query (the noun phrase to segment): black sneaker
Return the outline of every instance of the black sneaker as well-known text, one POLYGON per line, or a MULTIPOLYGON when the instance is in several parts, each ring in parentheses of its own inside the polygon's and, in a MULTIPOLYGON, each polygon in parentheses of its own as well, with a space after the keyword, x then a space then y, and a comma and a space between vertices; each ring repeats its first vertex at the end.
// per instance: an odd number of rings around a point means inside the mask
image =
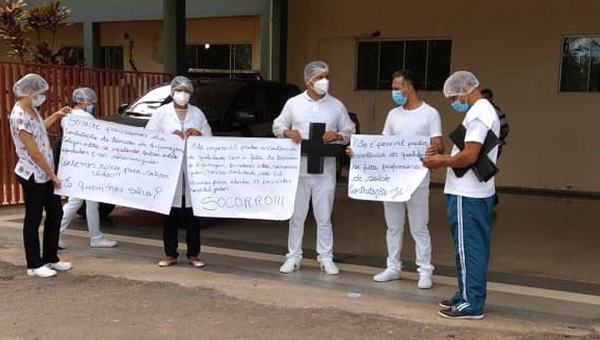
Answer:
POLYGON ((454 307, 455 305, 455 303, 451 300, 443 300, 438 303, 438 306, 444 309, 448 309, 454 307))
POLYGON ((441 310, 438 312, 440 316, 451 319, 466 319, 477 320, 482 319, 484 318, 484 314, 474 315, 467 314, 463 312, 460 311, 454 307, 450 308, 441 310))

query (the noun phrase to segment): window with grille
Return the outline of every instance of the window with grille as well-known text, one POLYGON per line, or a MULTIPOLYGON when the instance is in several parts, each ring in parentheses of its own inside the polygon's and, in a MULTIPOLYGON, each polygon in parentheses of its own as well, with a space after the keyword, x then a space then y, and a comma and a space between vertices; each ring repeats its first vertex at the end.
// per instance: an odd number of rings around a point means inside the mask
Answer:
POLYGON ((418 79, 416 86, 418 90, 441 91, 444 83, 450 72, 451 50, 452 40, 368 40, 366 41, 358 41, 357 48, 358 57, 355 89, 360 90, 390 90, 392 75, 396 70, 405 69, 410 69, 418 79))

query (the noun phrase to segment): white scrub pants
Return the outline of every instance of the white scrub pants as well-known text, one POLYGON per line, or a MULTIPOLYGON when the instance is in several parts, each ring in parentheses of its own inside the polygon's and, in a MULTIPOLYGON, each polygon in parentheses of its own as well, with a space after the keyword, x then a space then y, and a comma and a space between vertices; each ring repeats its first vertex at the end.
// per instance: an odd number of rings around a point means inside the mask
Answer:
POLYGON ((295 201, 294 212, 289 223, 288 252, 285 258, 302 258, 302 243, 304 231, 304 225, 309 208, 309 203, 312 195, 313 211, 317 226, 317 239, 316 248, 318 256, 317 261, 332 260, 333 256, 333 233, 331 221, 331 215, 334 201, 336 181, 334 177, 324 175, 316 176, 300 177, 295 201))
POLYGON ((384 213, 387 226, 387 231, 386 238, 388 251, 387 264, 387 268, 396 271, 400 272, 402 268, 400 257, 403 241, 403 236, 406 211, 408 211, 408 216, 410 231, 415 242, 417 272, 422 273, 432 274, 434 268, 431 262, 431 241, 428 228, 429 208, 428 200, 429 198, 429 188, 425 186, 417 189, 413 194, 410 200, 406 202, 384 202, 384 213))
MULTIPOLYGON (((86 200, 86 217, 89 234, 91 239, 99 239, 103 236, 100 230, 100 222, 98 208, 98 202, 86 200)), ((63 207, 63 217, 61 223, 60 230, 61 234, 69 225, 84 201, 85 200, 69 197, 67 203, 63 207)))

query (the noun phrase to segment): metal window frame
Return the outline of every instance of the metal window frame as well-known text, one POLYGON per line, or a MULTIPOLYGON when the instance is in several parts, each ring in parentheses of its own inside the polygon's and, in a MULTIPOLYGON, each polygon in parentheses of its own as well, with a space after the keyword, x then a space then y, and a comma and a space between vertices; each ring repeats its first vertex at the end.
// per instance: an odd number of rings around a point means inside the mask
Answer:
MULTIPOLYGON (((381 42, 403 42, 403 63, 402 68, 405 68, 406 61, 407 45, 407 41, 426 41, 425 70, 425 79, 423 79, 424 87, 421 91, 434 91, 427 88, 428 83, 427 81, 429 73, 429 67, 428 63, 429 59, 429 45, 431 41, 448 41, 452 42, 452 37, 439 37, 433 38, 430 37, 426 38, 379 38, 357 39, 356 41, 355 56, 355 78, 354 91, 381 91, 386 89, 379 89, 379 81, 381 76, 380 72, 381 54, 381 42), (377 80, 375 89, 359 89, 358 83, 359 51, 360 43, 365 42, 378 42, 377 69, 377 80)), ((452 51, 452 46, 450 49, 450 54, 452 51)))

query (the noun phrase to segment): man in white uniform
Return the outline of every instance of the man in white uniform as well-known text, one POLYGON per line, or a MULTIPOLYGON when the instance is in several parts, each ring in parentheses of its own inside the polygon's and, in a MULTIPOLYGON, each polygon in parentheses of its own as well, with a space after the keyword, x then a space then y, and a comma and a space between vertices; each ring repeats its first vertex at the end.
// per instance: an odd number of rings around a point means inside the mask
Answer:
MULTIPOLYGON (((349 116, 345 107, 339 100, 328 94, 329 82, 329 66, 323 61, 314 61, 305 66, 304 73, 306 91, 288 100, 278 118, 274 119, 273 128, 274 136, 292 139, 296 143, 301 143, 302 139, 308 139, 310 123, 326 123, 325 132, 322 137, 324 142, 342 141, 348 143, 351 134, 355 132, 355 126, 349 116)), ((317 241, 316 248, 318 255, 317 260, 324 271, 328 274, 337 275, 339 271, 333 260, 333 233, 331 221, 331 214, 334 201, 336 181, 336 162, 335 157, 325 157, 322 174, 307 174, 307 157, 302 157, 301 162, 300 174, 293 215, 289 223, 288 251, 285 262, 279 270, 283 273, 290 273, 300 269, 302 254, 302 242, 304 230, 304 224, 312 197, 314 217, 317 223, 317 241)))
POLYGON ((494 173, 494 165, 497 160, 498 148, 497 144, 500 133, 500 121, 492 104, 484 98, 479 90, 479 80, 469 71, 458 71, 451 75, 444 84, 444 95, 451 100, 453 109, 466 115, 458 129, 461 133, 451 133, 456 137, 452 138, 455 144, 450 155, 435 154, 425 157, 422 164, 429 168, 448 167, 444 192, 446 196, 447 214, 454 243, 457 268, 458 290, 452 298, 440 302, 440 316, 456 319, 483 319, 486 297, 487 272, 490 250, 491 226, 495 192, 494 173))
MULTIPOLYGON (((93 115, 94 107, 97 101, 96 93, 90 88, 79 88, 73 91, 73 108, 70 116, 65 118, 61 122, 63 126, 71 117, 75 117, 87 119, 95 119, 93 115)), ((98 207, 98 202, 85 200, 86 206, 86 217, 90 239, 90 247, 97 247, 108 248, 117 246, 117 241, 105 239, 100 229, 100 221, 98 207)), ((71 196, 63 207, 63 216, 60 228, 61 233, 66 230, 79 209, 82 205, 84 200, 72 197, 71 196)), ((66 246, 61 238, 59 241, 59 248, 64 249, 66 246)))
MULTIPOLYGON (((406 212, 408 212, 410 230, 415 243, 416 259, 419 275, 418 288, 427 289, 432 287, 432 273, 434 268, 431 262, 431 242, 428 227, 429 209, 429 188, 430 178, 428 173, 408 202, 384 202, 384 210, 387 227, 387 233, 386 238, 388 251, 387 266, 386 270, 374 276, 373 281, 382 282, 399 279, 402 268, 400 257, 402 248, 404 227, 406 212)), ((382 133, 384 135, 425 136, 430 138, 430 148, 439 153, 444 153, 440 117, 438 111, 420 99, 417 93, 415 76, 408 69, 394 72, 392 86, 392 98, 398 106, 389 112, 382 133)))

